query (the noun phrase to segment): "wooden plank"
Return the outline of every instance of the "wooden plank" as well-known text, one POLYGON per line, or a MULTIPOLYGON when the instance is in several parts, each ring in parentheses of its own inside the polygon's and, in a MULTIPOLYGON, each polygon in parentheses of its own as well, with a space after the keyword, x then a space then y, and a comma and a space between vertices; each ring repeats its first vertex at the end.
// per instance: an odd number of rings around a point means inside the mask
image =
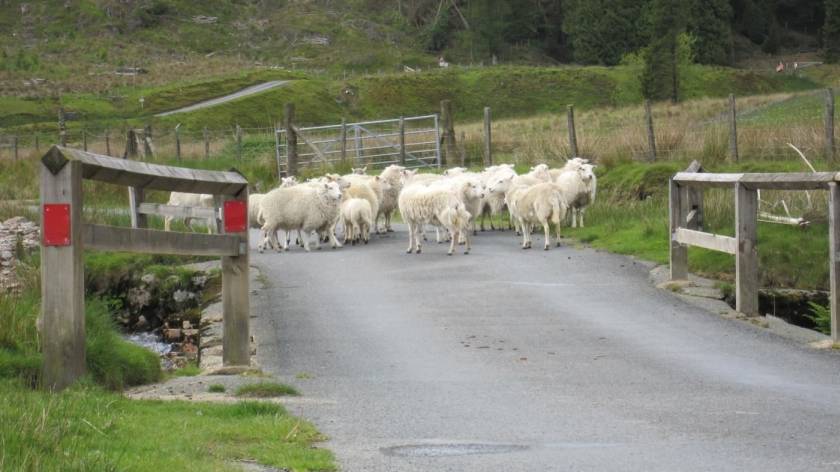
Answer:
POLYGON ((86 224, 83 229, 82 238, 86 247, 97 250, 130 252, 152 254, 190 255, 203 256, 235 256, 239 254, 241 237, 237 236, 212 234, 165 231, 90 224, 86 224))
POLYGON ((214 208, 171 205, 148 203, 141 203, 138 208, 138 213, 146 215, 153 214, 151 215, 170 216, 177 218, 216 219, 216 211, 214 208))
POLYGON ((827 162, 833 163, 835 152, 834 117, 834 96, 832 88, 827 88, 825 94, 825 153, 827 162))
POLYGON ((757 237, 757 218, 758 202, 757 191, 748 188, 741 184, 736 184, 735 189, 736 227, 736 239, 737 243, 736 258, 736 310, 748 316, 759 315, 758 296, 759 275, 758 270, 757 237))
MULTIPOLYGON (((70 203, 70 246, 41 246, 41 298, 43 369, 42 381, 45 388, 58 390, 68 386, 84 375, 86 370, 85 353, 85 324, 83 259, 84 245, 82 236, 82 163, 72 161, 55 173, 43 165, 41 171, 41 203, 70 203)), ((44 217, 42 213, 40 228, 44 228, 44 217)))
POLYGON ((670 246, 669 254, 670 262, 670 274, 671 280, 686 280, 688 277, 688 268, 687 247, 679 243, 675 236, 678 229, 684 225, 684 216, 682 213, 683 206, 681 201, 683 194, 682 189, 673 179, 669 181, 669 206, 670 246))
POLYGON ((833 172, 804 172, 800 173, 744 173, 739 182, 750 189, 802 190, 827 189, 829 182, 837 181, 837 173, 833 172))
POLYGON ((176 191, 194 193, 236 195, 247 185, 247 181, 240 173, 229 171, 213 171, 166 166, 124 159, 119 159, 60 146, 53 146, 41 160, 51 171, 55 172, 60 169, 68 162, 77 161, 82 164, 82 175, 84 179, 96 180, 112 184, 137 187, 153 190, 176 191))
MULTIPOLYGON (((246 226, 245 232, 228 234, 223 236, 237 238, 242 247, 241 251, 233 257, 222 257, 222 294, 223 316, 223 365, 250 365, 250 333, 249 329, 250 315, 249 264, 249 254, 248 231, 246 226)), ((248 203, 248 191, 247 186, 235 199, 248 203)))
POLYGON ((678 172, 673 178, 673 180, 683 186, 719 187, 722 188, 731 188, 733 184, 738 182, 743 175, 739 173, 724 174, 704 173, 700 173, 678 172))
POLYGON ((284 125, 286 132, 286 172, 287 176, 297 176, 297 135, 293 128, 295 109, 294 103, 286 103, 284 107, 284 125))
POLYGON ((739 162, 737 130, 737 124, 736 103, 734 94, 729 94, 729 122, 730 126, 729 147, 729 151, 730 157, 733 162, 739 162))
POLYGON ((682 228, 678 228, 674 234, 675 240, 681 244, 699 247, 735 255, 737 251, 737 240, 733 237, 719 235, 693 230, 682 228))
POLYGON ((837 252, 840 251, 840 186, 836 183, 831 183, 829 187, 829 240, 830 248, 829 252, 830 256, 830 298, 829 298, 831 322, 831 338, 834 343, 840 342, 840 256, 837 252))
POLYGON ((301 131, 297 126, 291 126, 297 136, 300 137, 303 142, 310 147, 322 162, 326 162, 327 160, 325 156, 321 150, 315 145, 311 143, 301 131))

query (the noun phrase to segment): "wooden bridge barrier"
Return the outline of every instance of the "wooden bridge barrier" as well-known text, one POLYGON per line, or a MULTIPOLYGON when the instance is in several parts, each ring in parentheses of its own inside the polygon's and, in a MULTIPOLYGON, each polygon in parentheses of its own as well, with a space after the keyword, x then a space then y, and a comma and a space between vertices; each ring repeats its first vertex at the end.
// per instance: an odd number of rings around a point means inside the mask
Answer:
POLYGON ((83 253, 85 249, 161 254, 217 256, 222 258, 224 337, 224 365, 248 365, 250 360, 249 332, 248 225, 247 217, 248 181, 236 171, 223 172, 178 168, 109 157, 54 145, 41 160, 41 217, 42 239, 41 258, 43 341, 43 384, 50 389, 63 389, 85 373, 85 329, 83 253), (121 227, 83 223, 83 178, 130 187, 132 227, 121 227), (217 234, 204 234, 160 231, 146 228, 146 214, 199 217, 216 220, 217 234), (143 203, 145 190, 214 194, 216 208, 196 208, 143 203))
POLYGON ((704 173, 696 160, 686 171, 675 174, 670 181, 670 280, 685 280, 688 275, 687 247, 694 246, 734 254, 736 262, 736 310, 747 315, 759 315, 758 297, 759 281, 757 244, 758 190, 827 190, 829 194, 829 245, 831 336, 834 342, 840 341, 838 318, 840 311, 838 296, 840 292, 840 247, 840 172, 790 173, 704 173), (702 231, 703 208, 702 204, 704 188, 732 188, 735 194, 735 237, 712 234, 702 231))

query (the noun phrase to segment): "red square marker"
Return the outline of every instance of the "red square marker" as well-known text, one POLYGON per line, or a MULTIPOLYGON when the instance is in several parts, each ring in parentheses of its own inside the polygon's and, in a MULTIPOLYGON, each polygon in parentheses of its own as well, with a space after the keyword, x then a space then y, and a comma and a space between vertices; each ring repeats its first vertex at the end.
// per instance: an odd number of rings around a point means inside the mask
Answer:
POLYGON ((71 242, 70 204, 43 204, 43 246, 69 246, 71 242))
POLYGON ((245 201, 237 200, 224 201, 223 211, 224 223, 224 229, 226 233, 246 232, 248 223, 247 220, 248 215, 247 210, 247 204, 245 201))

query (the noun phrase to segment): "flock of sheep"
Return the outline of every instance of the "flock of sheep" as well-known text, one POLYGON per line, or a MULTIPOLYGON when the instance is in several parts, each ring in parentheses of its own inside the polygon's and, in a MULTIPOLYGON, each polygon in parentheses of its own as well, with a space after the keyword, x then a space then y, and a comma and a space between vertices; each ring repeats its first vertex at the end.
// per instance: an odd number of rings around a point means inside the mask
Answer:
MULTIPOLYGON (((523 238, 522 249, 531 248, 531 231, 538 225, 542 226, 545 236, 545 251, 550 247, 550 223, 556 227, 556 242, 559 247, 560 228, 569 213, 572 227, 583 226, 584 209, 593 202, 596 194, 596 180, 593 163, 581 158, 572 158, 560 169, 551 169, 545 164, 536 165, 526 174, 518 175, 511 164, 492 165, 481 172, 471 172, 463 168, 452 168, 441 174, 426 174, 395 165, 388 166, 378 175, 366 175, 366 168, 354 169, 351 175, 328 174, 299 184, 294 177, 283 178, 281 186, 264 194, 250 194, 249 199, 249 219, 251 226, 263 230, 258 246, 260 252, 269 247, 287 251, 294 231, 306 251, 310 250, 312 235, 317 248, 321 241, 329 241, 333 248, 342 246, 335 234, 340 225, 344 244, 369 243, 370 233, 391 232, 391 219, 397 209, 408 227, 409 239, 408 253, 421 252, 425 226, 435 227, 438 242, 445 238, 450 241, 448 255, 453 254, 457 242, 463 244, 465 255, 471 250, 471 235, 476 234, 477 226, 485 230, 485 217, 490 216, 490 230, 494 229, 492 217, 508 211, 511 224, 523 238), (278 230, 283 230, 286 236, 282 241, 277 238, 278 230)), ((169 205, 212 206, 212 198, 207 201, 207 195, 172 193, 169 205)))

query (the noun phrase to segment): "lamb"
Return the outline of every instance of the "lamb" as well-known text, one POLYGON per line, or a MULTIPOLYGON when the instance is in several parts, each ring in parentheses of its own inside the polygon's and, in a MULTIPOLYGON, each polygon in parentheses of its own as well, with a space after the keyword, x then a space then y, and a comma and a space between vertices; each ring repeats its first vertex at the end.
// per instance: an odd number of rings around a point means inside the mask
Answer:
POLYGON ((544 182, 549 182, 552 180, 552 176, 549 170, 549 167, 545 164, 538 164, 530 169, 530 172, 524 175, 540 180, 544 182))
POLYGON ((440 180, 444 178, 444 176, 437 174, 423 173, 425 174, 418 173, 417 170, 405 170, 403 174, 402 183, 403 187, 410 185, 419 183, 422 184, 428 184, 434 181, 440 180))
MULTIPOLYGON (((167 204, 173 206, 183 206, 196 207, 215 208, 214 195, 177 192, 171 192, 169 199, 167 204)), ((216 223, 215 218, 208 218, 207 223, 208 233, 213 233, 216 223)), ((171 231, 171 222, 176 217, 170 216, 166 216, 164 222, 165 231, 171 231)), ((185 224, 191 231, 195 231, 191 223, 193 218, 188 217, 183 219, 185 224)))
MULTIPOLYGON (((458 176, 434 182, 428 186, 431 188, 443 188, 452 191, 456 196, 464 205, 465 210, 470 213, 470 225, 474 235, 476 234, 475 221, 475 217, 480 213, 485 195, 484 186, 478 177, 470 174, 463 174, 458 176)), ((465 242, 464 237, 464 233, 462 233, 462 237, 459 243, 465 242)), ((440 242, 440 238, 438 234, 438 242, 440 242)))
MULTIPOLYGON (((384 199, 386 190, 390 189, 390 185, 379 176, 355 175, 344 175, 342 178, 350 182, 350 186, 346 191, 347 196, 345 198, 357 197, 367 199, 371 206, 372 215, 378 215, 380 210, 380 202, 384 199)), ((375 234, 379 233, 376 221, 373 221, 373 227, 375 234)))
MULTIPOLYGON (((490 229, 495 230, 493 223, 492 216, 501 214, 505 207, 504 192, 499 192, 495 193, 486 191, 481 210, 481 217, 480 227, 481 231, 485 231, 485 217, 489 214, 491 218, 490 221, 490 229)), ((489 167, 478 176, 486 189, 491 184, 508 177, 512 178, 517 175, 511 164, 503 164, 489 167)))
POLYGON ((380 202, 379 211, 376 216, 377 222, 380 214, 384 220, 384 228, 385 232, 393 232, 391 225, 391 219, 392 215, 397 208, 397 202, 399 194, 403 186, 402 181, 402 176, 405 168, 398 165, 390 165, 381 172, 379 178, 387 184, 389 188, 383 192, 382 198, 380 202))
MULTIPOLYGON (((335 182, 324 183, 301 185, 275 189, 265 195, 261 203, 262 213, 265 222, 262 228, 265 235, 263 241, 259 247, 261 253, 269 243, 273 247, 279 247, 276 234, 280 228, 288 231, 299 229, 305 250, 309 251, 309 235, 314 231, 321 233, 329 231, 334 226, 339 214, 342 195, 339 185, 335 182)), ((342 247, 331 231, 329 235, 333 248, 342 247)), ((282 248, 288 251, 288 242, 282 248)), ((317 248, 320 244, 316 242, 317 248)))
POLYGON ((367 166, 359 168, 351 168, 351 173, 355 175, 366 175, 367 173, 367 166))
POLYGON ((558 169, 550 169, 549 172, 551 176, 551 181, 556 181, 557 178, 564 172, 572 170, 582 166, 582 165, 589 164, 589 161, 590 160, 578 157, 573 158, 568 160, 562 168, 558 169))
POLYGON ((554 183, 541 183, 528 187, 520 187, 514 190, 510 197, 512 203, 511 208, 512 215, 516 218, 519 226, 522 230, 523 240, 522 249, 528 249, 532 248, 531 235, 531 226, 538 223, 543 226, 545 237, 544 250, 549 250, 550 242, 549 222, 554 223, 556 230, 556 245, 560 246, 560 223, 565 217, 568 206, 563 197, 563 192, 560 186, 554 183))
POLYGON ((341 217, 344 228, 344 241, 345 245, 349 240, 354 246, 360 239, 367 245, 369 240, 369 233, 372 222, 372 212, 368 201, 360 198, 351 198, 341 203, 341 217))
MULTIPOLYGON (((443 226, 453 235, 450 244, 448 255, 452 255, 454 251, 455 241, 459 238, 461 233, 467 229, 471 215, 464 209, 464 205, 450 189, 415 184, 404 188, 399 197, 398 204, 401 215, 408 225, 409 233, 409 241, 408 254, 415 250, 418 255, 421 251, 420 229, 425 224, 433 224, 443 226)), ((471 248, 471 240, 467 232, 464 254, 468 254, 471 248)))
POLYGON ((562 190, 564 199, 568 202, 569 208, 571 209, 572 227, 577 227, 577 220, 579 215, 580 223, 580 227, 584 227, 583 217, 586 209, 595 199, 597 183, 597 179, 594 173, 594 165, 586 163, 578 163, 571 166, 569 170, 562 172, 554 181, 562 190))

